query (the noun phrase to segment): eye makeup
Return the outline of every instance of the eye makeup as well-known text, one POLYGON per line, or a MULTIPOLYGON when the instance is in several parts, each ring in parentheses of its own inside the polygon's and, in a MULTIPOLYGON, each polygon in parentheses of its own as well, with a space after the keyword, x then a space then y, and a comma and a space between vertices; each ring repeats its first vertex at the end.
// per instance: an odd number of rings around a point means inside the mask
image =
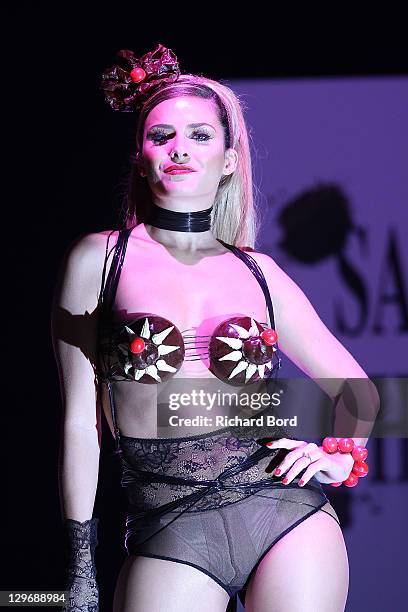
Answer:
MULTIPOLYGON (((175 131, 163 128, 164 127, 155 126, 149 130, 146 138, 156 144, 161 144, 175 135, 175 131)), ((212 130, 209 129, 201 125, 200 129, 196 128, 191 131, 190 136, 192 138, 198 142, 207 142, 214 137, 212 130)))

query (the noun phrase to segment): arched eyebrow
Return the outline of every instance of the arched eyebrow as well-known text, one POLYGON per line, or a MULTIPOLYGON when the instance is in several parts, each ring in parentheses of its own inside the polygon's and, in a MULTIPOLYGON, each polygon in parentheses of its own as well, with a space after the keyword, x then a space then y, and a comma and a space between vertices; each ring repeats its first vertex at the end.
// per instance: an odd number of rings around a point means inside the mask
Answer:
MULTIPOLYGON (((153 128, 154 128, 175 129, 173 128, 175 127, 170 124, 155 124, 149 128, 149 130, 153 128)), ((203 123, 191 123, 186 127, 196 128, 204 125, 208 125, 210 127, 215 130, 215 127, 210 124, 202 122, 203 123)))

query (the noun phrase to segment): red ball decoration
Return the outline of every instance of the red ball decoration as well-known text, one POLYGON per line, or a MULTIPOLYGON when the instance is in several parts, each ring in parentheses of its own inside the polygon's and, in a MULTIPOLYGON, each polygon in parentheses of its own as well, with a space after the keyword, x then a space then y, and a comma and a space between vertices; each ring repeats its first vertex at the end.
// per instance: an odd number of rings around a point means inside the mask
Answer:
POLYGON ((352 452, 352 456, 355 461, 365 461, 365 460, 368 456, 368 451, 365 447, 361 446, 355 446, 352 452))
POLYGON ((350 453, 353 451, 354 447, 354 442, 352 438, 340 438, 338 442, 338 450, 343 453, 350 453))
POLYGON ((336 452, 338 448, 338 446, 337 439, 332 437, 327 437, 323 440, 322 444, 324 451, 330 454, 336 452))
POLYGON ((370 469, 364 460, 368 455, 368 450, 362 446, 356 446, 352 438, 341 438, 337 439, 332 437, 328 437, 323 440, 322 444, 323 450, 328 453, 333 453, 337 451, 344 453, 350 453, 354 459, 354 463, 351 471, 347 479, 342 482, 329 483, 336 488, 342 484, 348 487, 353 487, 357 485, 360 477, 365 477, 370 469))
POLYGON ((145 343, 142 337, 136 337, 131 341, 130 346, 130 351, 135 354, 139 354, 140 353, 144 350, 145 346, 145 343))
POLYGON ((356 474, 359 477, 365 477, 367 474, 369 470, 368 464, 367 464, 363 461, 356 461, 353 466, 352 471, 352 473, 356 474))
POLYGON ((131 70, 130 75, 131 78, 133 82, 138 83, 144 80, 146 76, 146 73, 144 69, 140 67, 136 67, 131 70))
POLYGON ((352 472, 351 472, 348 477, 344 482, 343 480, 343 484, 348 487, 353 487, 357 485, 358 483, 359 477, 355 474, 352 472))
POLYGON ((277 342, 278 335, 277 334, 275 330, 271 328, 265 328, 260 335, 260 336, 266 345, 270 346, 277 342))

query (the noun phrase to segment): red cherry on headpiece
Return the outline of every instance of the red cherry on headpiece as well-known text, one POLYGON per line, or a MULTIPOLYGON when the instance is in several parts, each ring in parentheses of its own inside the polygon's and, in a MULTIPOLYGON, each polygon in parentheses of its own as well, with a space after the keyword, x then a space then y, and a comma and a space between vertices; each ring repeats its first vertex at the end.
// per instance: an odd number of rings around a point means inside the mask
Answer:
POLYGON ((139 67, 138 67, 131 69, 130 76, 133 82, 138 83, 144 80, 146 76, 146 73, 144 69, 139 67))
POLYGON ((130 344, 130 350, 131 352, 136 354, 140 353, 144 350, 145 346, 145 344, 144 340, 140 337, 135 337, 130 344))
POLYGON ((276 343, 278 337, 276 332, 275 330, 270 328, 265 328, 260 335, 265 344, 269 346, 275 343, 276 343))

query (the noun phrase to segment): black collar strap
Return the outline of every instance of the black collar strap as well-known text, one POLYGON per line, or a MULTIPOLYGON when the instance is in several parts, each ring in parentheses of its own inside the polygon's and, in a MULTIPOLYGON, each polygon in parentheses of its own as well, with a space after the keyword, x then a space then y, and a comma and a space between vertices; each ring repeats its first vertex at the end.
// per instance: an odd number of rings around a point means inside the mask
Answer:
POLYGON ((213 207, 203 210, 192 212, 178 212, 162 208, 152 202, 148 223, 157 228, 183 232, 203 232, 211 229, 211 212, 213 207))

